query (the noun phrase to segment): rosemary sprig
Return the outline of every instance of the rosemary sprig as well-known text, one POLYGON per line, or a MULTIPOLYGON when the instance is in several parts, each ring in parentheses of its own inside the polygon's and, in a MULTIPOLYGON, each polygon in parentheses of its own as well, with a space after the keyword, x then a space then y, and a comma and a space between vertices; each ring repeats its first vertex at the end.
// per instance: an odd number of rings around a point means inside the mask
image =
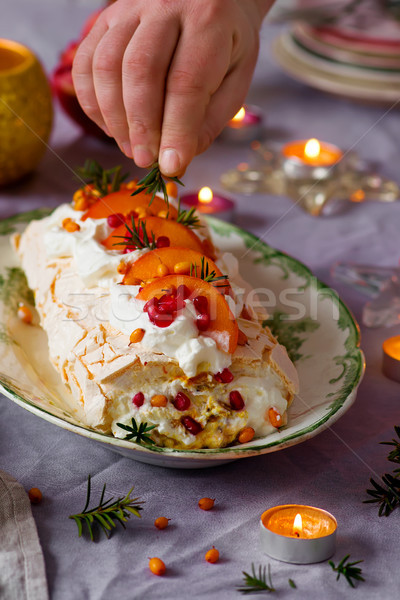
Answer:
POLYGON ((190 277, 197 277, 209 283, 213 284, 217 282, 225 281, 225 284, 218 284, 214 287, 226 287, 228 278, 228 276, 226 275, 217 276, 216 271, 214 270, 210 271, 208 262, 206 262, 204 256, 201 259, 201 263, 200 274, 199 272, 198 265, 191 263, 190 268, 190 277))
POLYGON ((195 229, 201 227, 200 221, 195 211, 195 207, 193 207, 188 210, 181 209, 180 202, 179 198, 178 205, 178 216, 176 222, 180 223, 184 225, 189 228, 195 229))
POLYGON ((86 160, 84 166, 77 169, 77 173, 81 179, 84 179, 87 184, 93 184, 100 194, 102 198, 110 193, 119 190, 122 182, 128 177, 128 174, 121 174, 122 166, 117 166, 107 170, 102 167, 96 160, 86 160))
POLYGON ((127 230, 126 236, 112 236, 123 240, 112 245, 117 246, 121 245, 126 246, 134 246, 139 249, 148 248, 152 250, 156 248, 156 242, 154 233, 151 231, 151 240, 149 239, 146 227, 146 220, 139 220, 137 226, 133 215, 131 215, 131 224, 124 223, 127 230))
MULTIPOLYGON (((169 200, 165 182, 160 170, 158 162, 156 162, 146 176, 139 181, 137 189, 131 194, 133 196, 142 192, 147 194, 151 194, 151 199, 148 206, 150 206, 153 201, 155 196, 158 192, 163 192, 164 200, 168 206, 169 204, 169 200)), ((170 177, 169 180, 177 183, 183 186, 184 184, 176 177, 170 177)))
POLYGON ((94 541, 93 528, 94 525, 99 525, 109 539, 112 528, 116 528, 118 521, 125 529, 125 524, 132 514, 140 518, 141 516, 139 512, 143 508, 140 506, 143 502, 135 498, 130 498, 133 488, 131 488, 125 497, 116 498, 116 500, 112 497, 107 500, 104 499, 106 488, 106 484, 104 484, 99 503, 96 507, 88 508, 90 500, 91 490, 91 475, 88 476, 87 493, 85 507, 81 513, 70 515, 69 518, 74 520, 78 526, 79 537, 81 537, 83 532, 83 526, 86 525, 91 540, 94 541))
MULTIPOLYGON (((393 438, 392 441, 388 442, 379 442, 383 445, 387 445, 395 447, 394 448, 389 454, 387 458, 389 461, 398 464, 400 464, 400 426, 394 426, 395 432, 396 434, 399 439, 397 440, 393 438)), ((394 472, 398 473, 400 469, 398 469, 394 472)))
POLYGON ((143 423, 140 423, 138 428, 136 421, 132 417, 132 426, 117 423, 117 426, 126 431, 129 432, 124 439, 127 440, 132 440, 139 444, 143 442, 150 444, 156 444, 147 433, 156 428, 156 425, 147 426, 147 422, 143 423))
POLYGON ((267 578, 267 570, 265 566, 263 567, 259 564, 258 575, 256 573, 254 564, 252 562, 252 574, 243 571, 245 586, 236 589, 243 594, 266 592, 270 593, 276 591, 272 584, 270 564, 268 564, 268 581, 267 578))
POLYGON ((361 574, 363 569, 354 566, 364 561, 362 560, 351 562, 346 562, 350 558, 349 554, 344 557, 336 567, 333 561, 329 561, 329 565, 331 566, 334 571, 338 573, 336 580, 339 580, 340 576, 343 575, 351 587, 355 587, 353 580, 360 581, 365 581, 361 574))
POLYGON ((295 582, 290 578, 289 577, 288 582, 290 587, 294 589, 297 589, 297 586, 295 582))
POLYGON ((370 478, 370 482, 374 489, 367 489, 366 492, 373 498, 362 501, 365 503, 377 503, 379 506, 379 516, 389 516, 394 510, 400 506, 400 479, 390 474, 386 474, 381 477, 383 482, 386 487, 384 487, 376 482, 373 478, 370 478))

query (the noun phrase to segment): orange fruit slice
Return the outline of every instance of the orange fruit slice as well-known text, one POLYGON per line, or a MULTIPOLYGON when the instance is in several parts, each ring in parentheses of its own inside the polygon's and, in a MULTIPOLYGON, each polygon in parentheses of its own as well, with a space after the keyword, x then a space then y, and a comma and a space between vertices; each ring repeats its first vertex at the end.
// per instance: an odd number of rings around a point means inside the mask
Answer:
POLYGON ((151 195, 142 192, 132 197, 132 189, 123 189, 116 192, 111 193, 101 198, 89 208, 83 216, 82 220, 89 218, 95 219, 106 218, 111 215, 119 213, 127 216, 133 211, 140 209, 146 209, 151 216, 156 216, 161 212, 169 212, 168 218, 172 219, 176 219, 178 214, 177 209, 170 204, 169 208, 163 198, 156 196, 149 206, 151 195))

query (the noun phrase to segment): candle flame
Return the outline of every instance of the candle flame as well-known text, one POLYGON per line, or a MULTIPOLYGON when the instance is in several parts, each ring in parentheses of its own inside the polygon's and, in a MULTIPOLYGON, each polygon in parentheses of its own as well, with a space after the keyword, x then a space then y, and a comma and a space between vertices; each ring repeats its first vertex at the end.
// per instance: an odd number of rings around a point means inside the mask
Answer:
POLYGON ((293 532, 296 537, 300 537, 301 533, 302 535, 303 529, 302 518, 300 513, 297 513, 295 519, 294 518, 293 532))
POLYGON ((244 119, 245 115, 245 111, 244 107, 241 107, 241 108, 235 115, 232 119, 232 121, 236 122, 240 122, 244 119))
POLYGON ((208 187, 202 187, 198 193, 198 198, 200 203, 202 203, 207 204, 211 202, 213 198, 213 194, 212 190, 208 187))
POLYGON ((304 155, 308 158, 312 159, 313 158, 317 158, 320 154, 321 148, 320 144, 318 140, 314 138, 311 139, 306 142, 304 150, 304 155))

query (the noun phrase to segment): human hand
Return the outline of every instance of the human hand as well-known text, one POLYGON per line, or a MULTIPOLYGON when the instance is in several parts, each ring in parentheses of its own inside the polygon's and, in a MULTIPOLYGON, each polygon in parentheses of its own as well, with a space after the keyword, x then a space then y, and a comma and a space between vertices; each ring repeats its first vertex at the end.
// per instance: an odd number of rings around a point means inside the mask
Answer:
POLYGON ((163 174, 173 176, 182 174, 193 157, 207 148, 241 106, 248 90, 258 54, 258 31, 263 17, 274 0, 118 0, 101 13, 92 29, 78 49, 73 66, 74 87, 83 109, 107 134, 115 138, 121 150, 141 167, 148 167, 158 159, 163 174))

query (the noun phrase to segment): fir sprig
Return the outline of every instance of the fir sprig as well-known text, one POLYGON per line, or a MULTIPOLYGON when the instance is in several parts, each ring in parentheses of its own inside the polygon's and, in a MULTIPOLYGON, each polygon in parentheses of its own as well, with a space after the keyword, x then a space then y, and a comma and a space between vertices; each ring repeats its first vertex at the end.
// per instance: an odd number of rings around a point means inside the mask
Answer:
POLYGON ((210 271, 208 262, 206 262, 204 257, 201 258, 201 265, 200 270, 197 264, 191 263, 190 268, 190 277, 197 277, 209 283, 214 284, 223 280, 226 282, 223 284, 220 283, 214 286, 217 287, 226 287, 228 278, 228 276, 226 275, 217 276, 216 271, 214 270, 210 271))
MULTIPOLYGON (((131 194, 133 196, 142 192, 152 195, 148 206, 150 206, 154 199, 157 193, 162 192, 166 204, 169 205, 169 201, 168 194, 165 182, 160 170, 158 162, 156 162, 146 176, 139 181, 137 189, 131 194)), ((168 180, 173 181, 183 186, 184 184, 176 177, 169 177, 168 180)))
POLYGON ((373 498, 362 501, 365 503, 377 503, 379 506, 378 516, 389 516, 394 510, 400 506, 400 479, 390 474, 386 474, 381 477, 385 487, 379 484, 372 478, 369 479, 374 489, 366 489, 367 493, 373 498))
POLYGON ((92 508, 88 508, 90 500, 91 490, 91 476, 88 477, 86 503, 82 512, 74 515, 70 515, 69 518, 74 520, 78 526, 79 537, 81 537, 83 532, 83 527, 86 526, 91 540, 94 541, 93 526, 97 524, 104 532, 109 539, 112 530, 119 522, 125 529, 125 524, 132 514, 140 518, 141 516, 139 511, 142 510, 142 502, 136 498, 131 498, 130 495, 134 488, 132 487, 126 495, 116 499, 112 497, 107 500, 104 499, 106 488, 106 484, 104 484, 99 503, 98 505, 92 508))
POLYGON ((133 215, 131 215, 131 224, 124 222, 127 232, 124 236, 112 236, 123 240, 112 245, 117 246, 121 245, 129 247, 132 246, 140 249, 147 248, 151 250, 156 249, 156 242, 154 232, 151 231, 151 241, 149 238, 146 228, 146 220, 139 220, 137 226, 133 215))
POLYGON ((195 207, 192 207, 188 210, 181 209, 180 200, 178 202, 178 215, 176 221, 189 228, 194 229, 199 228, 202 226, 198 217, 195 211, 195 207))
POLYGON ((77 169, 77 173, 81 179, 82 179, 88 184, 92 184, 102 197, 119 190, 122 182, 128 177, 128 174, 121 174, 122 166, 117 166, 107 170, 102 167, 96 160, 86 160, 84 166, 77 169))
POLYGON ((336 580, 339 580, 340 576, 343 575, 351 587, 355 587, 353 580, 358 581, 365 581, 361 574, 362 574, 362 569, 354 565, 357 565, 364 561, 362 560, 351 562, 347 562, 351 555, 347 554, 336 567, 332 560, 329 563, 333 570, 338 573, 336 580))
POLYGON ((129 432, 124 439, 127 440, 132 440, 139 444, 143 442, 150 444, 156 444, 147 433, 156 428, 156 425, 152 425, 148 426, 147 422, 139 424, 139 428, 134 418, 132 418, 132 426, 121 424, 123 423, 117 423, 117 426, 126 431, 129 432))
POLYGON ((267 568, 260 565, 259 564, 258 575, 256 573, 254 564, 252 563, 252 570, 251 574, 243 571, 245 586, 236 589, 243 594, 266 592, 270 593, 275 591, 275 587, 274 589, 271 578, 271 571, 269 563, 268 566, 268 578, 267 575, 267 568))

